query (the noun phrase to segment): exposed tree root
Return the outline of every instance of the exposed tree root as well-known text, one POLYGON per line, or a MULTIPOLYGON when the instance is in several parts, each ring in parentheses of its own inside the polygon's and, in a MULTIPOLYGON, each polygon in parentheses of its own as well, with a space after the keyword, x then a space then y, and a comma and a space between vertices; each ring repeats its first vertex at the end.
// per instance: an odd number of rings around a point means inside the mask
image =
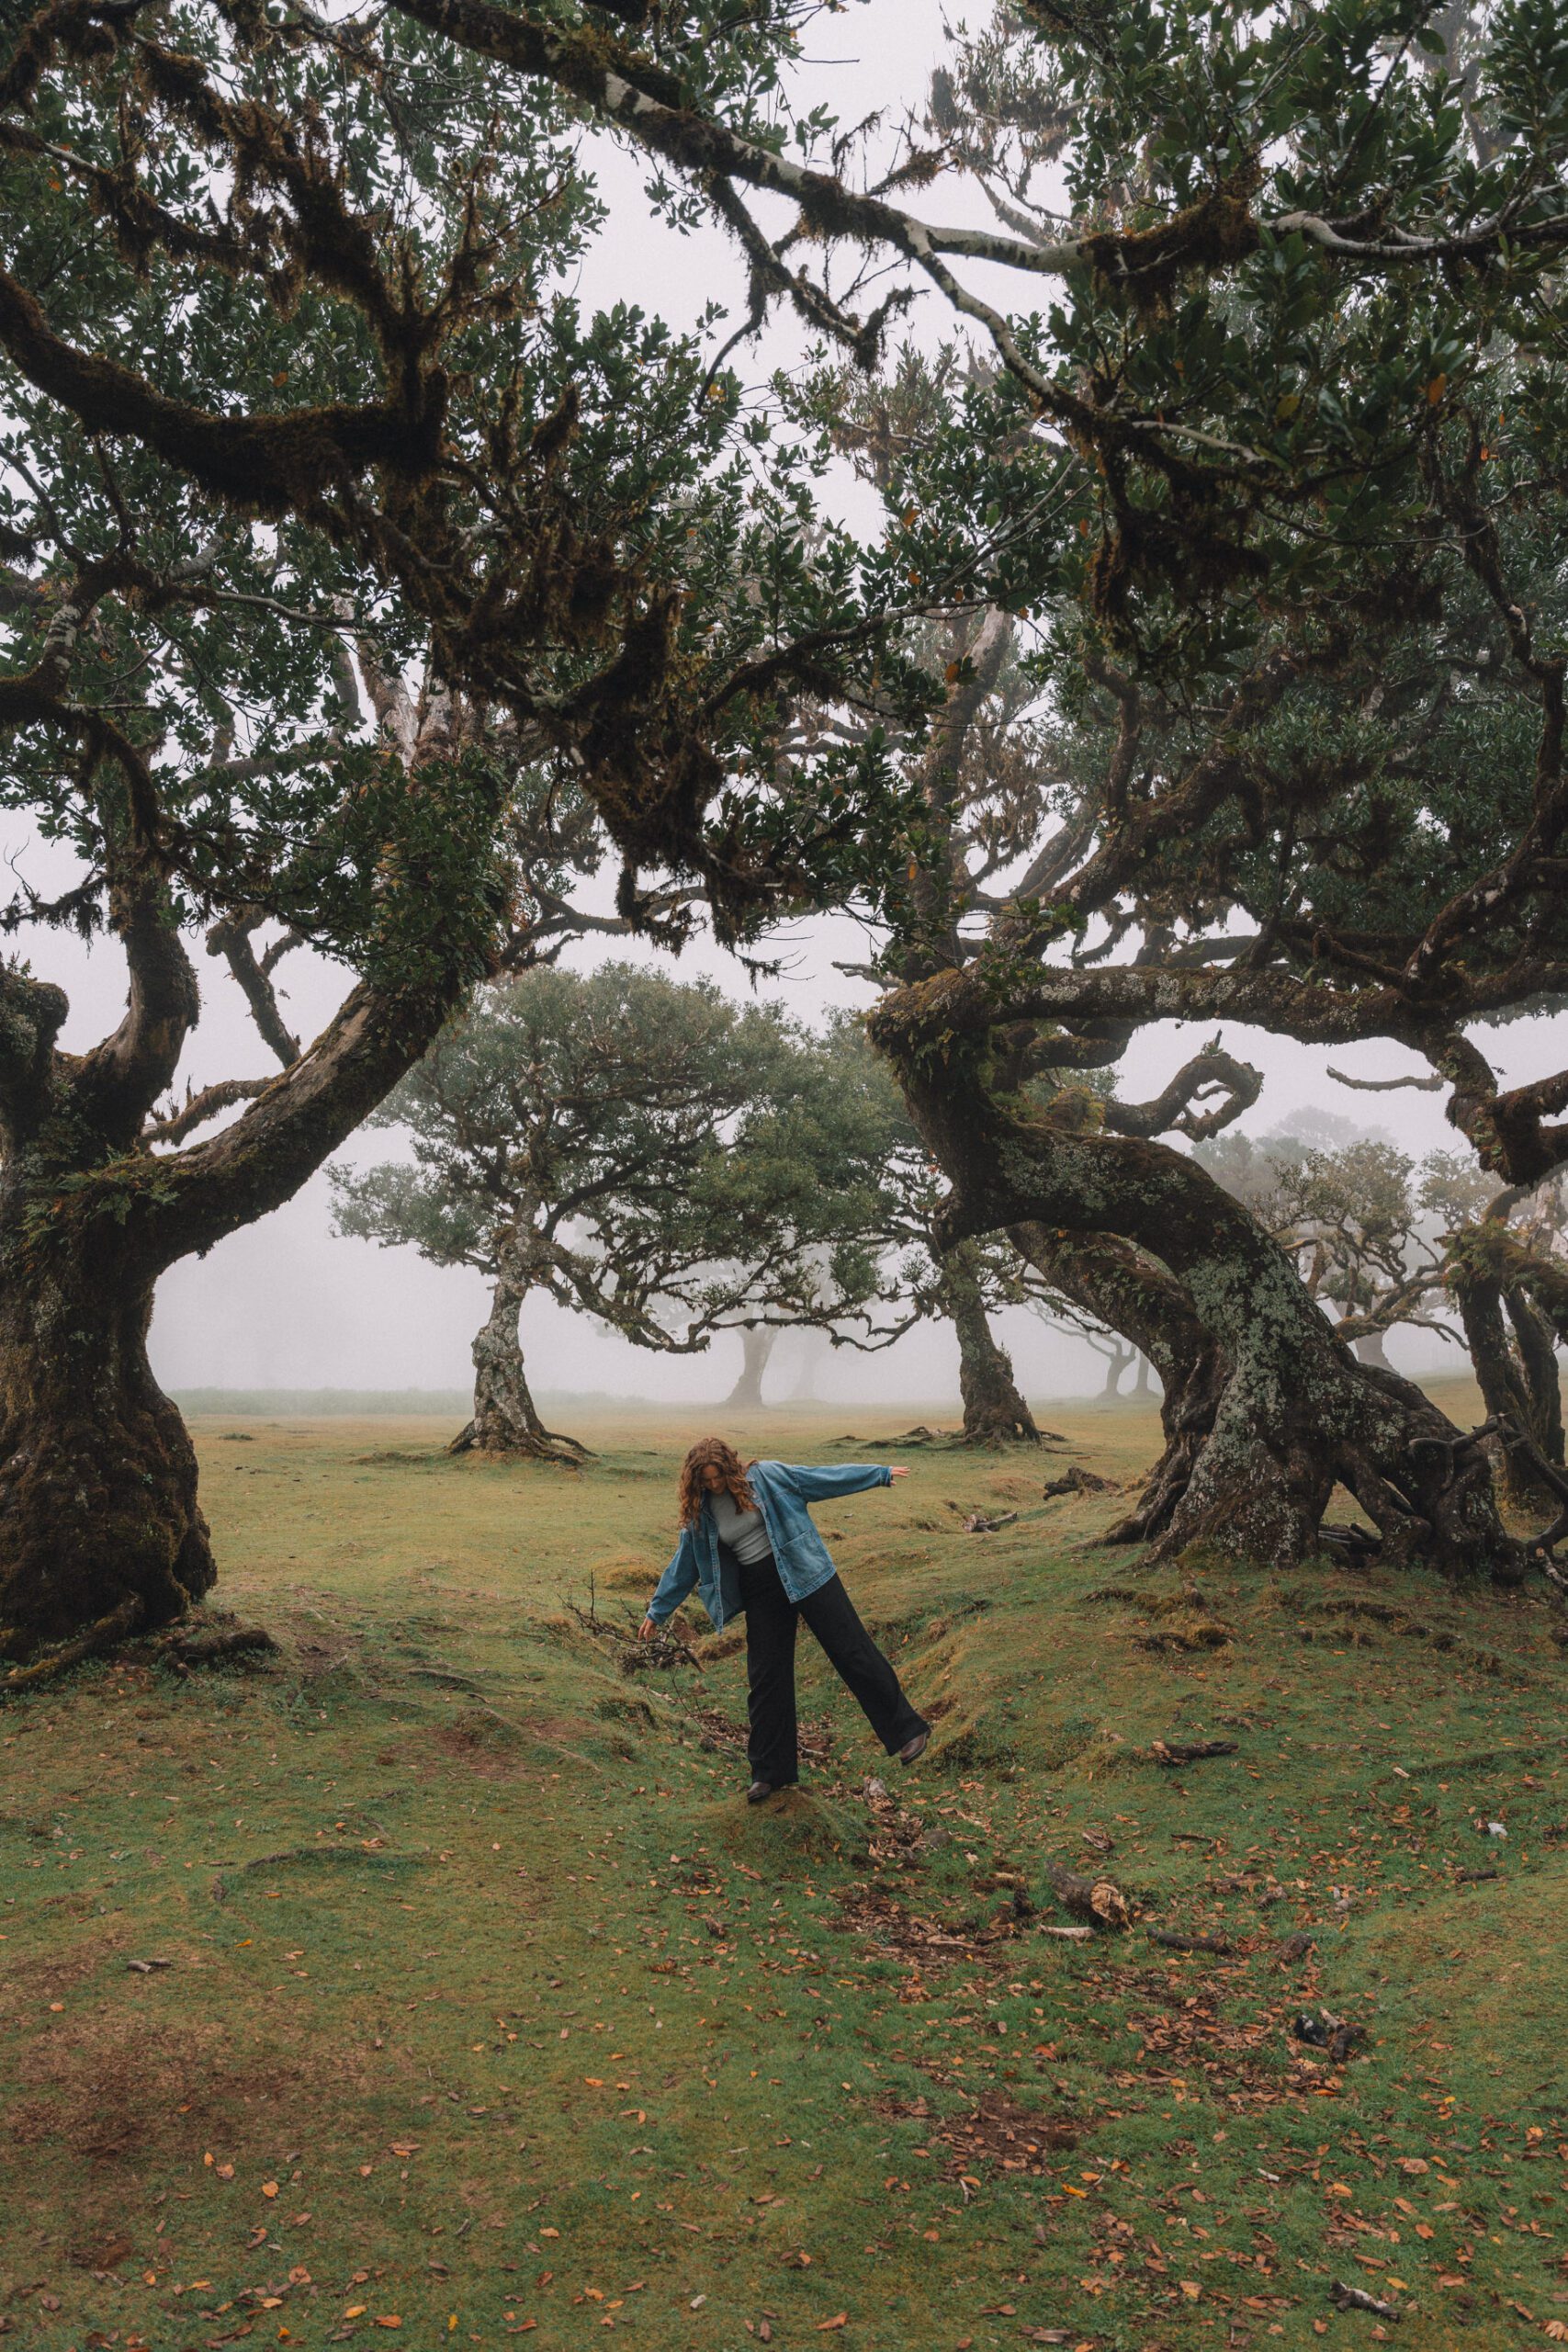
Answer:
POLYGON ((279 1645, 268 1631, 261 1626, 186 1627, 176 1625, 150 1642, 147 1648, 161 1661, 172 1663, 182 1668, 212 1663, 228 1657, 276 1652, 279 1645))
MULTIPOLYGON (((180 1671, 230 1658, 276 1652, 279 1645, 265 1627, 206 1623, 197 1621, 183 1621, 138 1640, 135 1653, 146 1662, 172 1666, 180 1671)), ((123 1645, 133 1635, 143 1612, 142 1597, 131 1593, 92 1626, 48 1653, 0 1677, 0 1695, 37 1687, 52 1680, 90 1657, 100 1656, 123 1645)))
POLYGON ((76 1664, 114 1645, 130 1633, 141 1615, 143 1604, 140 1594, 128 1594, 115 1608, 80 1634, 42 1657, 11 1669, 0 1679, 0 1694, 36 1687, 57 1678, 76 1664))
POLYGON ((456 1456, 470 1452, 480 1453, 491 1458, 536 1460, 577 1470, 585 1460, 595 1458, 593 1450, 570 1436, 547 1430, 541 1424, 521 1427, 501 1423, 492 1418, 482 1427, 472 1419, 447 1446, 447 1453, 456 1456))
POLYGON ((1203 1953, 1222 1956, 1233 1953, 1234 1946, 1225 1937, 1187 1933, 1158 1927, 1152 1927, 1146 1930, 1149 1940, 1164 1948, 1179 1951, 1203 1953))

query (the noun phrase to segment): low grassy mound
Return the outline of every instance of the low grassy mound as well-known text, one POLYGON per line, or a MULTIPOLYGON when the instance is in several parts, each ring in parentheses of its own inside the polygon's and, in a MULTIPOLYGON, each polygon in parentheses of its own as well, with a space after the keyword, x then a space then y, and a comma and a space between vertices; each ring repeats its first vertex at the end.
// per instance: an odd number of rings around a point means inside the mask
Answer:
MULTIPOLYGON (((1198 1558, 1157 1575, 1092 1542, 1116 1495, 1039 1496, 1070 1459, 1118 1484, 1153 1453, 1153 1417, 1054 1411, 1067 1447, 983 1457, 913 1445, 908 1483, 818 1510, 851 1588, 940 1735, 917 1773, 888 1766, 809 1643, 801 1651, 807 1777, 794 1795, 746 1809, 741 1650, 697 1639, 695 1661, 648 1665, 624 1638, 670 1549, 673 1463, 691 1432, 646 1419, 581 1430, 601 1452, 581 1474, 446 1459, 445 1423, 212 1422, 200 1440, 229 1604, 278 1636, 277 1656, 184 1677, 126 1654, 6 1707, 0 1823, 0 2064, 10 2190, 0 2216, 0 2319, 31 2352, 363 2342, 581 2346, 615 2329, 649 2352, 737 2352, 750 2342, 917 2347, 1361 2345, 1393 2334, 1428 2352, 1566 2337, 1568 1777, 1561 1614, 1547 1594, 1467 1594, 1375 1567, 1253 1577, 1198 1558), (1084 1890, 1111 1886, 1133 1924, 1102 1928, 1084 1890)), ((744 1432, 768 1454, 854 1459, 839 1417, 771 1415, 744 1432)))

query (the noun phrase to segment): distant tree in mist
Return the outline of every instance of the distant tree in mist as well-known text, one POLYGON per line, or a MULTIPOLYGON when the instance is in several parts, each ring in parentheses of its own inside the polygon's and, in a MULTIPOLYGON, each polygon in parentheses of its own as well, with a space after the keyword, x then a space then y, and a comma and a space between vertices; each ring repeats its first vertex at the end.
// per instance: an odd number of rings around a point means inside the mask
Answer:
POLYGON ((473 1267, 491 1283, 491 1311, 474 1342, 474 1415, 453 1446, 572 1462, 586 1449, 542 1423, 525 1370, 519 1317, 536 1295, 593 1317, 637 1345, 662 1352, 699 1352, 722 1328, 761 1329, 853 1308, 874 1286, 883 1133, 823 1045, 769 1008, 737 1008, 709 984, 682 985, 654 972, 612 964, 586 978, 542 968, 485 989, 383 1105, 374 1124, 406 1129, 413 1157, 358 1173, 333 1170, 338 1229, 388 1245, 411 1244, 434 1263, 473 1267))

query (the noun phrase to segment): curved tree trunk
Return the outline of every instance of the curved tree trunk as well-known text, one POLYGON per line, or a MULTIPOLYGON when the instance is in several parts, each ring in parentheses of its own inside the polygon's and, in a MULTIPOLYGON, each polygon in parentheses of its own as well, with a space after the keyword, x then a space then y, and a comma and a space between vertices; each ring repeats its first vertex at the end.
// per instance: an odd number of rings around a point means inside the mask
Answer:
POLYGON ((154 869, 129 860, 111 886, 111 922, 125 950, 130 978, 125 1016, 116 1032, 83 1056, 55 1050, 68 999, 17 967, 0 967, 0 1657, 27 1661, 42 1645, 66 1643, 62 1659, 178 1618, 216 1579, 208 1529, 197 1502, 196 1457, 180 1414, 153 1381, 145 1346, 158 1276, 289 1199, 416 1060, 473 974, 470 950, 437 933, 425 989, 391 997, 362 983, 351 991, 324 1032, 220 1134, 169 1153, 153 1150, 152 1107, 171 1082, 199 1004, 193 972, 154 869))
POLYGON ((180 1414, 153 1379, 144 1346, 152 1308, 152 1274, 126 1250, 122 1229, 105 1218, 62 1223, 42 1237, 16 1218, 13 1197, 0 1250, 0 1655, 15 1659, 102 1624, 116 1635, 155 1628, 178 1617, 216 1581, 208 1529, 198 1504, 197 1459, 180 1414))
POLYGON ((1039 1442, 1039 1430, 1016 1384, 1010 1357, 996 1340, 987 1315, 978 1268, 979 1253, 973 1242, 958 1242, 939 1260, 942 1302, 955 1329, 960 1352, 960 1387, 964 1408, 963 1437, 967 1444, 997 1446, 1014 1442, 1039 1442))
POLYGON ((1283 1566, 1316 1552, 1321 1521, 1336 1482, 1345 1485, 1378 1527, 1389 1555, 1518 1577, 1525 1555, 1500 1523, 1484 1453, 1410 1382, 1358 1363, 1334 1334, 1280 1249, 1193 1160, 1159 1145, 1117 1135, 1070 1135, 1038 1114, 989 1097, 985 1035, 995 1015, 983 976, 970 969, 888 996, 872 1018, 873 1037, 894 1059, 916 1119, 954 1188, 940 1220, 948 1243, 1029 1220, 1073 1233, 1112 1231, 1167 1264, 1183 1284, 1199 1324, 1224 1360, 1225 1376, 1211 1428, 1157 1546, 1167 1555, 1196 1544, 1283 1566))
POLYGON ((1104 1234, 1071 1234, 1031 1220, 1009 1227, 1011 1242, 1055 1289, 1095 1320, 1127 1336, 1140 1351, 1140 1363, 1153 1364, 1162 1381, 1161 1415, 1166 1444, 1133 1510, 1106 1532, 1106 1542, 1143 1542, 1160 1535, 1170 1525, 1212 1430, 1227 1374, 1223 1355, 1201 1327, 1187 1292, 1168 1270, 1119 1237, 1104 1234))
POLYGON ((1516 1346, 1530 1403, 1532 1434, 1549 1462, 1560 1467, 1564 1464, 1564 1432, 1560 1376, 1556 1358, 1556 1335, 1550 1321, 1524 1292, 1516 1287, 1506 1290, 1504 1303, 1514 1330, 1516 1346))
POLYGON ((1150 1377, 1151 1366, 1147 1353, 1140 1348, 1137 1355, 1134 1383, 1130 1395, 1134 1399, 1142 1400, 1149 1398, 1153 1393, 1150 1377))
POLYGON ((747 1326, 742 1329, 743 1358, 741 1370, 734 1386, 725 1401, 728 1406, 741 1409, 765 1409, 765 1401, 762 1395, 762 1379, 778 1338, 778 1329, 773 1326, 747 1326))
POLYGON ((1363 1333, 1351 1342, 1358 1362, 1385 1371, 1393 1371, 1386 1353, 1384 1332, 1380 1329, 1363 1333))
POLYGON ((1118 1342, 1106 1353, 1107 1369, 1099 1401, 1108 1403, 1120 1400, 1120 1380, 1131 1364, 1135 1361, 1138 1351, 1134 1349, 1122 1349, 1118 1342))
POLYGON ((1562 1427, 1560 1391, 1551 1326, 1528 1296, 1514 1287, 1506 1291, 1492 1271, 1472 1265, 1461 1252, 1451 1255, 1449 1279, 1488 1419, 1503 1426, 1486 1442, 1498 1484, 1507 1501, 1519 1511, 1556 1510, 1558 1498, 1531 1454, 1537 1449, 1548 1464, 1562 1464, 1562 1427), (1506 1442, 1504 1432, 1510 1428, 1527 1441, 1523 1445, 1506 1442))
POLYGON ((537 1412, 526 1380, 520 1340, 520 1314, 532 1283, 512 1263, 504 1263, 493 1284, 491 1312, 471 1345, 475 1374, 474 1416, 447 1449, 454 1455, 471 1451, 577 1465, 591 1451, 577 1440, 547 1430, 537 1412))

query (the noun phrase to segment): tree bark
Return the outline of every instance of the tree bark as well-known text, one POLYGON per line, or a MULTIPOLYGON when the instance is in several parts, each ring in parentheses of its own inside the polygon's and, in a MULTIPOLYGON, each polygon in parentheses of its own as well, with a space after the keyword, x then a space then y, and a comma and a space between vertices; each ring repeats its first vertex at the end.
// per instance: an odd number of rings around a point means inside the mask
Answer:
POLYGON ((469 1451, 577 1465, 591 1451, 576 1439, 548 1430, 536 1410, 526 1378, 520 1340, 520 1315, 533 1281, 509 1251, 493 1283, 490 1315, 471 1345, 475 1374, 474 1415, 447 1450, 457 1455, 469 1451))
POLYGON ((0 1655, 17 1659, 97 1624, 114 1621, 118 1634, 149 1630, 178 1617, 216 1581, 208 1529, 198 1504, 197 1460, 181 1416, 152 1378, 145 1344, 152 1306, 152 1272, 127 1249, 123 1229, 102 1216, 40 1234, 30 1226, 9 1184, 0 1247, 0 1655))
POLYGON ((1523 1447, 1506 1443, 1499 1433, 1486 1441, 1495 1476, 1506 1501, 1517 1510, 1555 1513, 1559 1504, 1551 1487, 1532 1466, 1530 1446, 1538 1447, 1548 1462, 1562 1462, 1562 1427, 1559 1382, 1551 1325, 1524 1293, 1503 1285, 1490 1267, 1472 1262, 1463 1251, 1450 1252, 1448 1283, 1458 1305, 1462 1329, 1488 1419, 1510 1425, 1530 1442, 1523 1447))
POLYGON ((964 1410, 963 1433, 964 1443, 993 1447, 1017 1442, 1039 1443, 1041 1434, 1017 1385, 1010 1357, 995 1339, 985 1306, 979 1273, 979 1252, 973 1242, 960 1241, 939 1259, 941 1296, 956 1332, 960 1354, 960 1386, 964 1410))
POLYGON ((0 972, 0 1656, 26 1661, 40 1645, 86 1637, 89 1645, 173 1621, 216 1579, 209 1531, 197 1500, 197 1459, 179 1413, 153 1379, 145 1351, 155 1283, 164 1270, 288 1200, 418 1058, 474 973, 472 943, 441 931, 423 989, 397 997, 361 983, 346 998, 324 1033, 221 1134, 170 1154, 152 1150, 147 1123, 173 1076, 199 1005, 193 971, 154 869, 118 851, 109 908, 130 975, 125 1017, 112 1035, 81 1057, 55 1047, 69 1004, 62 992, 12 967, 0 972))
POLYGON ((761 1382, 778 1338, 777 1328, 773 1326, 747 1326, 742 1328, 743 1356, 742 1366, 734 1386, 725 1401, 728 1406, 741 1409, 765 1409, 761 1382))
POLYGON ((1130 1243, 1110 1234, 1073 1234, 1032 1220, 1009 1227, 1011 1242, 1056 1290, 1103 1327, 1120 1331, 1139 1349, 1141 1363, 1153 1364, 1162 1381, 1161 1412, 1165 1446, 1134 1510, 1106 1532, 1106 1542, 1143 1542, 1162 1534, 1171 1523, 1212 1430, 1227 1374, 1223 1355, 1201 1325, 1190 1295, 1168 1270, 1130 1243))
POLYGON ((945 1243, 1031 1221, 1070 1234, 1111 1232, 1161 1261, 1178 1277, 1225 1370, 1215 1413, 1156 1548, 1166 1557, 1195 1544, 1283 1567, 1316 1552, 1322 1517, 1337 1481, 1351 1491, 1379 1529, 1388 1555, 1517 1578, 1524 1573, 1524 1551, 1501 1526, 1482 1448, 1456 1428, 1412 1383, 1358 1363, 1333 1333, 1280 1249, 1195 1162, 1158 1144, 1116 1135, 1069 1135, 1027 1106, 989 1095, 988 1033, 996 1014, 985 975, 973 967, 888 996, 872 1017, 872 1036, 893 1059, 923 1136, 953 1185, 939 1224, 945 1243))
POLYGON ((1386 1371, 1393 1370, 1386 1353, 1383 1332, 1380 1329, 1361 1334, 1351 1342, 1358 1361, 1364 1364, 1386 1371))

